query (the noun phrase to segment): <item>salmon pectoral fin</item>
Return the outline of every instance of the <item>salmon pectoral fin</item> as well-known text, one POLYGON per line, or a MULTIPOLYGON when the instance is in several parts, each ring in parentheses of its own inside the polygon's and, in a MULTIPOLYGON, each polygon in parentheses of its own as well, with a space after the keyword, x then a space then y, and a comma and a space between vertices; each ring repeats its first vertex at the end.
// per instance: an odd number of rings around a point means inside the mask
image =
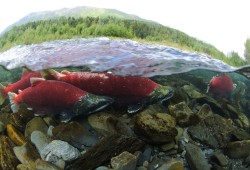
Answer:
POLYGON ((137 112, 142 109, 143 109, 144 105, 142 103, 138 103, 134 105, 129 105, 127 109, 127 112, 130 114, 137 112))
POLYGON ((6 86, 3 86, 0 82, 0 105, 2 105, 3 104, 5 100, 5 96, 2 91, 5 87, 6 86))
POLYGON ((11 108, 13 112, 14 113, 18 112, 19 106, 19 105, 15 103, 15 97, 18 95, 12 92, 8 92, 9 99, 11 104, 11 108))

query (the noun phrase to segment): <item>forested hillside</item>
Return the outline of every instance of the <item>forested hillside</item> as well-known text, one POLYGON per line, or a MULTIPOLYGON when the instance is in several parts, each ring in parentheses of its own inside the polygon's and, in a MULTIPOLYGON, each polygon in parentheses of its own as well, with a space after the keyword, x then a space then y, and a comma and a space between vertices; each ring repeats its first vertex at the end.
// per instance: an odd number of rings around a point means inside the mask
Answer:
POLYGON ((96 37, 103 36, 123 38, 134 39, 138 41, 143 41, 150 42, 172 46, 182 49, 204 53, 221 60, 231 65, 238 66, 246 64, 239 56, 237 53, 232 53, 231 57, 227 57, 213 46, 198 40, 180 31, 151 22, 136 20, 119 19, 114 17, 108 17, 104 18, 94 17, 77 18, 71 17, 59 17, 61 18, 31 22, 17 27, 14 27, 3 35, 0 40, 0 50, 3 51, 8 49, 15 45, 26 44, 39 43, 52 40, 85 37, 96 37))

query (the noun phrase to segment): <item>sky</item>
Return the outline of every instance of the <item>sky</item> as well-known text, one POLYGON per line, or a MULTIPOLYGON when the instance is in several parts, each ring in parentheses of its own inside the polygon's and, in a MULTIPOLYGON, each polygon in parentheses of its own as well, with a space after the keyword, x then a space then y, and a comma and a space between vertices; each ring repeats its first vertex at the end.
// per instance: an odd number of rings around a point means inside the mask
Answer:
POLYGON ((250 0, 127 0, 123 1, 119 0, 34 0, 9 0, 0 2, 0 32, 10 25, 32 12, 36 12, 48 10, 55 10, 63 8, 72 8, 78 6, 86 6, 116 9, 126 13, 133 14, 145 19, 152 20, 169 27, 174 28, 200 40, 204 41, 214 46, 226 54, 232 51, 238 52, 239 56, 243 56, 245 47, 244 44, 247 38, 250 38, 250 15, 249 10, 250 4, 250 0))

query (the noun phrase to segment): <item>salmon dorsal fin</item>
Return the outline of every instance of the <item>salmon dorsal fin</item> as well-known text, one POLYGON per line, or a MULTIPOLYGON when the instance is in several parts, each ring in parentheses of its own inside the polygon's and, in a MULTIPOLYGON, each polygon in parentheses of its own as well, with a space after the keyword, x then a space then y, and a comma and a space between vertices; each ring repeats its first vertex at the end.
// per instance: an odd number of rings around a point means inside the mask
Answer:
POLYGON ((23 67, 22 70, 22 77, 31 72, 33 72, 31 70, 26 67, 23 67))
POLYGON ((41 81, 45 81, 45 79, 43 78, 31 77, 30 80, 31 86, 35 86, 41 82, 41 81))
POLYGON ((58 78, 59 77, 64 76, 64 74, 62 74, 53 69, 49 69, 45 70, 42 70, 41 73, 42 77, 48 80, 54 80, 58 78))

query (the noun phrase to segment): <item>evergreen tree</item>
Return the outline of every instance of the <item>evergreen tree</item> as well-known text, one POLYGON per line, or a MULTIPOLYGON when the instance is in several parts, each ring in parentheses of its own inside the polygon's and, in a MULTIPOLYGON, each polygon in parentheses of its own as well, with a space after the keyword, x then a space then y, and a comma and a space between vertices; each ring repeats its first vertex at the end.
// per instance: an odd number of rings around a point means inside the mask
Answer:
POLYGON ((250 64, 250 39, 248 38, 245 43, 245 47, 244 56, 248 64, 250 64))

